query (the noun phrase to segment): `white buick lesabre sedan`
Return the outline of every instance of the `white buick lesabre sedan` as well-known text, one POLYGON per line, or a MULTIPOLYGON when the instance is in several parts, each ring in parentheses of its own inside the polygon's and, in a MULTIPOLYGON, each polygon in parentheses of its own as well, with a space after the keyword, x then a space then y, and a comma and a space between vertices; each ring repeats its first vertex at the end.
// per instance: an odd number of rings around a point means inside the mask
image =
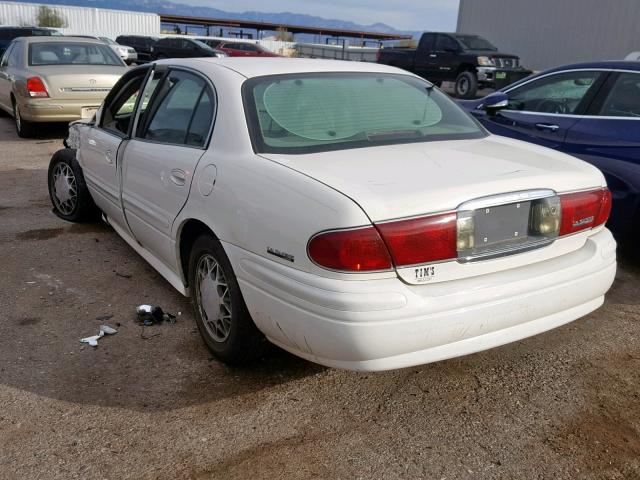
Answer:
POLYGON ((116 84, 92 122, 72 124, 66 148, 53 155, 49 170, 49 191, 57 215, 72 222, 96 218, 97 212, 178 291, 192 297, 199 330, 208 346, 220 360, 235 364, 258 356, 267 340, 299 356, 324 365, 357 370, 384 370, 420 364, 472 353, 541 333, 576 319, 600 307, 616 271, 616 243, 605 226, 612 200, 600 171, 572 157, 531 144, 491 135, 432 84, 404 71, 376 64, 277 58, 171 59, 132 69, 116 84))

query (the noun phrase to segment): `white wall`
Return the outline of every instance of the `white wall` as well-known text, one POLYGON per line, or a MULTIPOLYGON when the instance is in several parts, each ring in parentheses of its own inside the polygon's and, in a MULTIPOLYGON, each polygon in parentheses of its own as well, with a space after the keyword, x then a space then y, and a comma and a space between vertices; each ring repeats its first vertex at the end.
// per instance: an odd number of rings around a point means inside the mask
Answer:
MULTIPOLYGON (((160 32, 160 18, 157 14, 70 6, 58 6, 46 5, 60 14, 66 19, 67 27, 59 29, 64 34, 81 34, 103 36, 114 38, 119 35, 132 34, 158 36, 160 32)), ((0 3, 0 25, 24 25, 35 26, 38 9, 43 4, 4 2, 0 3)))

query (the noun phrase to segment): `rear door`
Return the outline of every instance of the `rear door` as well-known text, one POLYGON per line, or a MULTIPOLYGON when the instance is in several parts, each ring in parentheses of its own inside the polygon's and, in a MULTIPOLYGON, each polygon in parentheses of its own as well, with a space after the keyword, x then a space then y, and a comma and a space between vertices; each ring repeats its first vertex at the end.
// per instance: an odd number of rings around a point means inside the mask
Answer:
POLYGON ((490 115, 477 109, 472 112, 494 133, 539 144, 550 148, 561 149, 568 131, 578 120, 580 115, 585 112, 607 76, 607 72, 588 70, 578 70, 550 74, 522 84, 506 92, 509 98, 509 107, 490 115))
POLYGON ((616 231, 624 234, 630 231, 635 222, 639 222, 640 202, 640 72, 614 72, 608 79, 585 116, 581 117, 569 131, 566 140, 566 151, 598 167, 604 174, 613 196, 613 210, 609 225, 616 231))
POLYGON ((207 79, 193 72, 174 68, 161 78, 159 73, 155 74, 153 81, 159 82, 148 108, 139 118, 135 135, 127 145, 124 155, 122 197, 127 222, 132 232, 141 245, 170 267, 175 261, 175 252, 172 245, 171 230, 174 221, 186 202, 189 194, 193 174, 200 159, 207 147, 212 127, 216 102, 213 88, 207 79))
POLYGON ((9 70, 9 58, 12 52, 15 48, 15 42, 6 49, 0 60, 0 104, 5 110, 10 111, 11 107, 10 95, 12 90, 12 75, 9 70))

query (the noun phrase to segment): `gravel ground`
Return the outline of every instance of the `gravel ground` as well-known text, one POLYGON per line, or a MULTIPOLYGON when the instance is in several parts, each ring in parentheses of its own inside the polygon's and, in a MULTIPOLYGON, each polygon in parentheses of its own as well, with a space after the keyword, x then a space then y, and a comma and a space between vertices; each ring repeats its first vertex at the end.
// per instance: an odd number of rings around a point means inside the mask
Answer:
POLYGON ((9 119, 0 119, 0 258, 2 262, 0 304, 0 479, 125 479, 370 478, 499 479, 605 479, 640 478, 640 268, 622 260, 615 285, 600 310, 563 328, 500 348, 461 358, 393 372, 365 374, 323 368, 278 351, 250 368, 230 369, 213 360, 199 338, 188 301, 178 294, 107 226, 67 224, 52 214, 46 188, 46 169, 50 155, 61 146, 62 129, 44 128, 40 139, 18 140, 9 119), (142 328, 136 325, 134 310, 139 303, 159 304, 169 312, 183 312, 176 324, 142 328), (79 338, 97 333, 105 315, 120 333, 102 339, 96 349, 81 346, 79 338))

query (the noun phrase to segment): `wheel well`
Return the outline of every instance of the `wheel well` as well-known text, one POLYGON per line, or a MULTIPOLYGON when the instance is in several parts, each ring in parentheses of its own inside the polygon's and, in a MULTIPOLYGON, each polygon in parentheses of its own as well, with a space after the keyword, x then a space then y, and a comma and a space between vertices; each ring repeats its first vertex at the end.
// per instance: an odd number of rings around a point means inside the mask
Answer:
POLYGON ((216 235, 214 233, 207 225, 200 221, 195 219, 189 219, 183 226, 179 238, 179 244, 180 262, 186 285, 189 281, 188 274, 190 252, 196 239, 203 234, 207 234, 212 236, 217 239, 216 235))
POLYGON ((469 64, 463 64, 458 67, 457 74, 458 75, 463 72, 468 71, 475 73, 475 68, 473 65, 469 64))

